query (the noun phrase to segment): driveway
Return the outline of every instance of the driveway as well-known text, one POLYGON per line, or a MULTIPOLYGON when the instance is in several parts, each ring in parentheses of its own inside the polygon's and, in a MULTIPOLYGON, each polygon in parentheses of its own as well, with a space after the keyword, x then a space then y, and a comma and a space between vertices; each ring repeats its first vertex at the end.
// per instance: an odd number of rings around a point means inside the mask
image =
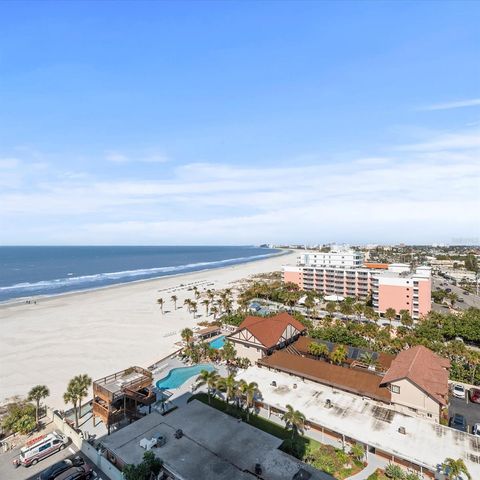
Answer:
POLYGON ((38 463, 27 468, 21 466, 17 468, 13 468, 12 461, 19 455, 20 447, 18 447, 5 453, 0 453, 0 479, 5 480, 36 480, 41 473, 50 466, 66 458, 72 458, 76 456, 80 456, 94 468, 94 473, 92 478, 102 480, 108 480, 109 477, 92 464, 90 460, 78 451, 78 450, 72 443, 64 449, 46 458, 38 463))

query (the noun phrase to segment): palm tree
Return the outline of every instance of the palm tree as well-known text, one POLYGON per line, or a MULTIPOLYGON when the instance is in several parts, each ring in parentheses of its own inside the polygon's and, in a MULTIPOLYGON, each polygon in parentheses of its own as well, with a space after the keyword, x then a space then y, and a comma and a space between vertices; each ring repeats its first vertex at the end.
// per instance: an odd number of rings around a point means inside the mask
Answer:
POLYGON ((82 399, 88 395, 88 389, 92 383, 92 379, 86 374, 82 374, 75 377, 74 378, 75 381, 77 385, 77 387, 79 398, 79 413, 80 413, 79 417, 83 416, 82 415, 81 411, 82 403, 82 399))
POLYGON ((201 386, 206 385, 207 387, 208 402, 211 403, 211 392, 215 389, 220 378, 216 370, 210 371, 206 370, 202 370, 197 378, 197 386, 201 386))
POLYGON ((343 302, 340 306, 340 311, 342 314, 347 316, 352 315, 353 311, 353 308, 351 303, 343 302))
POLYGON ((325 309, 331 316, 336 310, 336 304, 333 302, 327 302, 326 307, 325 305, 325 309))
POLYGON ((191 342, 193 338, 193 332, 192 330, 188 328, 184 328, 181 332, 181 337, 184 342, 188 344, 191 343, 191 342))
POLYGON ((450 302, 451 308, 453 309, 455 304, 458 300, 458 296, 455 292, 451 292, 448 294, 448 298, 450 302))
POLYGON ((384 315, 386 319, 388 319, 390 323, 390 327, 392 326, 392 322, 396 317, 396 310, 392 308, 387 308, 384 315))
POLYGON ((224 392, 226 397, 227 409, 229 405, 229 400, 234 398, 237 387, 237 383, 235 379, 234 374, 230 374, 226 377, 220 377, 217 383, 217 387, 220 391, 224 392))
POLYGON ((232 301, 230 298, 226 297, 222 300, 222 306, 225 312, 228 314, 230 313, 232 306, 232 301))
POLYGON ((459 459, 456 460, 452 458, 447 458, 442 464, 444 468, 448 468, 449 471, 448 476, 451 480, 455 480, 459 479, 462 473, 466 475, 468 479, 471 479, 471 476, 463 460, 459 459))
POLYGON ((174 303, 174 307, 175 311, 177 309, 177 305, 178 297, 176 295, 172 295, 171 297, 171 301, 174 303))
POLYGON ((201 357, 201 353, 200 348, 199 346, 192 343, 191 343, 185 348, 184 352, 186 356, 190 358, 192 362, 196 364, 200 361, 201 357))
POLYGON ((318 346, 320 345, 315 342, 310 342, 308 346, 308 353, 314 356, 318 356, 318 346))
POLYGON ((357 315, 357 319, 360 320, 362 314, 365 313, 365 306, 361 303, 355 303, 353 306, 353 310, 356 315, 357 315))
POLYGON ((44 398, 48 397, 50 394, 48 387, 44 385, 36 385, 29 391, 28 396, 28 401, 36 401, 36 424, 38 427, 39 421, 40 401, 44 398))
POLYGON ((191 312, 193 313, 193 317, 194 319, 196 318, 197 308, 197 302, 193 301, 191 303, 191 312))
POLYGON ((79 412, 81 414, 81 409, 82 399, 88 395, 88 388, 92 382, 91 378, 85 374, 81 374, 83 375, 78 375, 69 381, 66 392, 65 392, 63 397, 66 404, 71 403, 74 405, 75 421, 76 428, 78 428, 79 420, 79 412))
POLYGON ((163 298, 159 298, 157 299, 157 303, 160 307, 162 315, 163 314, 163 310, 164 302, 163 298))
POLYGON ((230 368, 230 366, 233 361, 236 357, 237 353, 232 343, 228 341, 226 341, 221 351, 222 357, 227 363, 227 367, 230 368))
POLYGON ((326 345, 322 343, 312 342, 311 342, 308 347, 308 353, 316 357, 324 356, 324 357, 328 356, 329 352, 329 351, 326 345))
POLYGON ((207 317, 209 314, 209 310, 210 300, 208 299, 204 299, 201 303, 205 306, 206 314, 207 317))
POLYGON ((401 322, 403 326, 408 327, 412 326, 413 322, 413 320, 411 316, 409 311, 405 309, 403 309, 399 311, 401 322))
POLYGON ((342 345, 338 345, 329 355, 330 359, 333 363, 340 364, 341 364, 345 361, 347 357, 347 352, 348 354, 346 347, 342 345))
POLYGON ((365 317, 369 320, 372 320, 376 322, 378 319, 379 318, 377 313, 375 312, 374 308, 370 306, 366 306, 364 309, 364 313, 365 317))
POLYGON ((191 313, 191 310, 192 300, 187 298, 187 299, 184 300, 184 305, 186 305, 188 309, 189 313, 191 313))
POLYGON ((212 303, 213 301, 215 296, 214 292, 210 289, 209 288, 206 292, 207 297, 212 303))
POLYGON ((77 410, 78 398, 78 393, 76 392, 74 384, 70 381, 67 387, 67 389, 63 395, 63 399, 66 405, 67 404, 72 403, 73 405, 75 417, 75 424, 78 429, 78 414, 77 410))
POLYGON ((371 366, 376 366, 378 363, 376 358, 373 352, 364 352, 359 358, 360 361, 370 367, 371 366))
POLYGON ((285 427, 287 430, 290 429, 292 430, 292 439, 299 433, 303 435, 305 424, 306 419, 304 414, 299 411, 294 409, 291 405, 286 405, 286 412, 283 414, 282 419, 285 423, 285 427))
POLYGON ((250 407, 253 406, 253 401, 255 396, 258 392, 258 385, 256 382, 252 382, 248 383, 242 380, 239 385, 239 390, 241 394, 245 397, 246 403, 247 418, 247 422, 249 421, 250 407))
POLYGON ((210 313, 213 314, 213 319, 216 320, 216 317, 218 313, 218 307, 215 305, 213 305, 210 310, 210 313))

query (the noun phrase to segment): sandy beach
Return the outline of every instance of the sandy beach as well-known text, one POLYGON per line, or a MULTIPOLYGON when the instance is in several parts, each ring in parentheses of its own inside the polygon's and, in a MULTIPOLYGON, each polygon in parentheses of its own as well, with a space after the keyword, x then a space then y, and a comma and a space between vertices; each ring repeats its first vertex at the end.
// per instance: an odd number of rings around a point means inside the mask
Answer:
POLYGON ((206 319, 204 306, 199 304, 196 320, 182 304, 186 298, 194 299, 194 294, 184 285, 196 283, 200 291, 208 288, 215 290, 233 287, 235 283, 252 275, 279 270, 282 265, 294 262, 296 257, 295 252, 245 264, 105 288, 97 290, 38 299, 37 303, 4 305, 0 309, 1 334, 0 339, 0 404, 13 395, 25 395, 34 384, 46 384, 52 394, 46 401, 51 407, 64 409, 62 396, 69 379, 77 374, 86 373, 95 379, 133 365, 147 366, 179 348, 175 343, 180 341, 180 332, 183 328, 195 326, 198 322, 206 319), (163 316, 157 303, 160 296, 165 302, 163 316), (173 294, 178 297, 176 311, 170 298, 173 294))

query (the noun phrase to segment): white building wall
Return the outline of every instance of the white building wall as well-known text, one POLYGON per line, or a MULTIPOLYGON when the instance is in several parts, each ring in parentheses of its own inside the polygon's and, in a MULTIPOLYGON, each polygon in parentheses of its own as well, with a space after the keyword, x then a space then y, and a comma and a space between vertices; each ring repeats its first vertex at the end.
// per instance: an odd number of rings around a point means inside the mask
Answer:
POLYGON ((261 358, 264 356, 263 351, 260 347, 253 345, 246 345, 242 343, 236 341, 232 338, 229 338, 229 341, 231 341, 237 353, 237 357, 243 358, 247 358, 254 364, 261 358))

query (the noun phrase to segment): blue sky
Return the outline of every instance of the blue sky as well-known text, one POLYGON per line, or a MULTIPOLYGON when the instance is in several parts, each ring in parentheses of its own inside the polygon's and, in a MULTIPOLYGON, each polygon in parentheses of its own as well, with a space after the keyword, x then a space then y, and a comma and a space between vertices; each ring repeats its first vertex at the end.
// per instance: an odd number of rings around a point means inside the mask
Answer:
POLYGON ((272 242, 410 243, 480 241, 480 4, 473 2, 112 2, 34 2, 0 2, 0 244, 234 244, 272 242))

